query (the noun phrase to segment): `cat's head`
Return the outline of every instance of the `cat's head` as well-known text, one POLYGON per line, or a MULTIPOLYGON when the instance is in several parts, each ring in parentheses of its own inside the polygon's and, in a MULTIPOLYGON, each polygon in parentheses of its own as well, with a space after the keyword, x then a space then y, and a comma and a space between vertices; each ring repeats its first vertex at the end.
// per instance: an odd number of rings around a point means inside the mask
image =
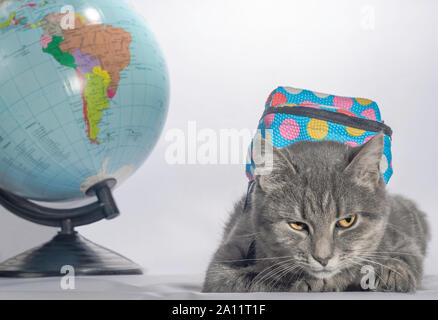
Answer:
MULTIPOLYGON (((256 183, 252 198, 252 215, 257 234, 257 247, 272 257, 291 257, 306 272, 318 278, 329 278, 347 267, 366 264, 364 258, 366 254, 375 251, 383 235, 387 217, 385 184, 381 176, 379 167, 384 143, 383 134, 378 134, 364 145, 356 148, 332 141, 310 142, 297 142, 286 148, 272 150, 273 167, 266 171, 258 166, 256 172, 256 183)), ((264 155, 267 150, 264 140, 254 142, 259 145, 257 152, 264 155)))

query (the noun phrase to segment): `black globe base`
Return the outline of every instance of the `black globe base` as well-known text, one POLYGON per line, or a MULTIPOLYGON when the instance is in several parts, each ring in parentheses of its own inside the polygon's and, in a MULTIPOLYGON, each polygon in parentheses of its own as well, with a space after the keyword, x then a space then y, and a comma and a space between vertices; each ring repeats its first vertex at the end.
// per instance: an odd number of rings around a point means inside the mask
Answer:
POLYGON ((31 249, 0 264, 0 277, 17 277, 21 278, 38 277, 63 276, 62 268, 66 266, 72 267, 75 275, 129 275, 142 274, 142 268, 130 260, 117 253, 96 244, 84 238, 77 233, 73 228, 96 222, 103 219, 113 219, 119 215, 119 211, 112 196, 111 189, 117 183, 113 178, 98 183, 87 191, 87 195, 98 197, 96 202, 83 207, 72 209, 53 209, 40 206, 21 197, 0 189, 0 204, 16 215, 29 221, 42 225, 61 228, 61 232, 50 241, 38 247, 31 249))
POLYGON ((71 267, 68 271, 69 276, 73 270, 75 276, 108 275, 138 275, 143 273, 142 268, 130 260, 117 253, 96 244, 79 235, 76 231, 70 234, 60 233, 48 242, 38 247, 31 249, 0 264, 0 277, 13 277, 26 278, 43 277, 64 276, 61 270, 67 266, 71 267))

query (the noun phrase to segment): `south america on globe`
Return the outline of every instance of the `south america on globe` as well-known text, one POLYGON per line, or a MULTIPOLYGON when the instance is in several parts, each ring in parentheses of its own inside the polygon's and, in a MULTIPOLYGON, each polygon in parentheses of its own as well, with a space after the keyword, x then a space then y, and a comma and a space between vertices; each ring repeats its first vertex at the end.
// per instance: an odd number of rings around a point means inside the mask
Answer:
POLYGON ((159 137, 166 119, 169 99, 169 83, 166 65, 157 42, 140 15, 135 12, 126 1, 112 0, 27 1, 21 0, 0 0, 0 188, 29 199, 49 201, 70 200, 84 197, 87 190, 95 184, 106 179, 116 179, 118 185, 135 172, 150 154, 159 137))

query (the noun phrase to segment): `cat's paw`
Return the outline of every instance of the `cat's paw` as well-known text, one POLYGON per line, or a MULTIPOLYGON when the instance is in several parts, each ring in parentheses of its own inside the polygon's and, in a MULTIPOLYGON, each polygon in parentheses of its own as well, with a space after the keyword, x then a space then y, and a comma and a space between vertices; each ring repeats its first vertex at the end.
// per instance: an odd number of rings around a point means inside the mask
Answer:
POLYGON ((387 263, 381 270, 376 280, 376 290, 379 291, 402 292, 415 292, 417 287, 417 280, 413 273, 409 270, 408 266, 398 264, 394 263, 387 263))
POLYGON ((324 283, 323 280, 317 279, 302 279, 293 283, 293 284, 289 291, 292 292, 319 292, 323 291, 324 287, 324 283))

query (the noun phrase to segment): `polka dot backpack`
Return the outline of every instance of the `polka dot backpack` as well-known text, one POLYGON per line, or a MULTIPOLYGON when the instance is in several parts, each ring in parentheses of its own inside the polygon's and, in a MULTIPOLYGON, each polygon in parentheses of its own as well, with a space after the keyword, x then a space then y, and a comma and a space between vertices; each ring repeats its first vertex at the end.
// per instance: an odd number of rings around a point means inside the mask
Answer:
MULTIPOLYGON (((363 145, 379 132, 384 132, 384 149, 380 166, 382 177, 387 184, 393 172, 392 166, 391 141, 392 130, 381 119, 380 111, 376 103, 368 99, 337 96, 288 87, 278 87, 269 97, 266 103, 265 110, 259 124, 258 128, 264 139, 269 140, 276 148, 283 148, 299 141, 310 141, 333 140, 355 147, 363 145)), ((251 183, 254 179, 255 166, 252 156, 253 143, 252 141, 249 151, 246 173, 251 183)))

